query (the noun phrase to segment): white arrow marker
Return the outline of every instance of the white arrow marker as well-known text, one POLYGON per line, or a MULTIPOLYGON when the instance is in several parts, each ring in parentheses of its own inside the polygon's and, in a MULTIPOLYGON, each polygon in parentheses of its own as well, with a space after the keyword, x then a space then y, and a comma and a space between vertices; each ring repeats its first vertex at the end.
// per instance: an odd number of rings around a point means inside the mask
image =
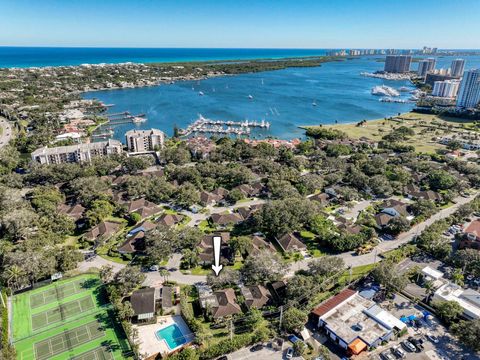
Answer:
POLYGON ((221 236, 215 236, 213 237, 214 257, 214 264, 212 264, 212 268, 215 273, 216 276, 218 276, 223 267, 224 266, 220 264, 220 258, 221 240, 222 240, 221 236))

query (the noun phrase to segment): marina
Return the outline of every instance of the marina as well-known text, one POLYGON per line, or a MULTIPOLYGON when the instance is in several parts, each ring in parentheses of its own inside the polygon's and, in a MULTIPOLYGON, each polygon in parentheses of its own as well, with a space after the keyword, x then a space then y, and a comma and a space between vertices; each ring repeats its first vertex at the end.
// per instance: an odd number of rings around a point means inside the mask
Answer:
POLYGON ((179 129, 179 134, 182 136, 187 136, 198 133, 224 134, 231 135, 245 135, 249 136, 251 132, 251 128, 261 128, 270 129, 270 123, 263 120, 261 122, 245 120, 246 121, 225 121, 208 119, 199 114, 199 118, 195 122, 184 129, 179 129))

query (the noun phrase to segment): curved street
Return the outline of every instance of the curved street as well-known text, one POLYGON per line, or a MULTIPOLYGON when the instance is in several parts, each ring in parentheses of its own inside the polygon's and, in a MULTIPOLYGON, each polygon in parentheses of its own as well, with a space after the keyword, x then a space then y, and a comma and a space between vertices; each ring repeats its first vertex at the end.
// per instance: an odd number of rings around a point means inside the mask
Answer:
MULTIPOLYGON (((478 193, 475 193, 466 198, 462 197, 454 198, 455 204, 447 208, 441 210, 425 221, 414 226, 407 232, 401 234, 394 240, 381 242, 371 253, 358 256, 352 252, 348 252, 336 255, 344 260, 347 267, 355 267, 365 265, 372 264, 379 260, 378 255, 394 249, 404 244, 409 242, 426 228, 436 221, 443 219, 451 215, 461 206, 473 200, 478 193)), ((170 258, 166 266, 170 273, 168 279, 176 282, 180 284, 191 285, 200 282, 205 282, 207 277, 204 275, 190 275, 184 274, 179 270, 180 266, 181 254, 175 253, 170 258)), ((78 266, 78 271, 86 271, 90 268, 99 268, 105 265, 111 265, 115 273, 127 265, 107 260, 97 255, 92 259, 81 262, 78 266)), ((293 276, 296 271, 308 269, 308 263, 316 259, 314 258, 308 258, 289 265, 289 270, 286 276, 293 276)), ((149 286, 153 286, 162 284, 164 280, 160 275, 158 271, 146 273, 146 278, 144 285, 149 286)), ((196 214, 183 212, 192 218, 188 225, 192 226, 208 217, 206 214, 196 214)), ((251 200, 228 208, 247 206, 264 202, 263 200, 251 200)), ((227 210, 227 208, 213 208, 215 213, 227 210)))

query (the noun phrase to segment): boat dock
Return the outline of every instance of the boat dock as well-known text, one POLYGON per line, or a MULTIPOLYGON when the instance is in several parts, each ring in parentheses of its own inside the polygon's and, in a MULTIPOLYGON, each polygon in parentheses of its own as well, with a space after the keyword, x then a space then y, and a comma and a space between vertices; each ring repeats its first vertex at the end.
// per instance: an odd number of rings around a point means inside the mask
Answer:
POLYGON ((181 136, 188 136, 195 133, 215 133, 222 134, 245 135, 250 135, 252 128, 264 128, 268 129, 270 127, 270 123, 263 120, 261 122, 244 120, 246 121, 228 121, 207 119, 200 115, 196 121, 185 129, 178 130, 181 136))
POLYGON ((141 123, 146 121, 145 114, 132 115, 127 111, 124 112, 112 114, 106 114, 107 120, 106 124, 113 125, 117 125, 129 123, 141 123))

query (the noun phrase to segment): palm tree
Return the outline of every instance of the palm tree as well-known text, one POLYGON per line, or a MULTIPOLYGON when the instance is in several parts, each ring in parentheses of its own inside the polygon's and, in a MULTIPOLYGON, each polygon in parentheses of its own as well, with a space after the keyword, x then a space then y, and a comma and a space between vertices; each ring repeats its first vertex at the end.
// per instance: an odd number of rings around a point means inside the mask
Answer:
POLYGON ((7 284, 8 287, 13 290, 19 289, 21 286, 25 284, 26 280, 25 278, 26 274, 24 270, 25 269, 23 269, 17 265, 12 265, 5 270, 5 277, 7 284))
POLYGON ((427 281, 424 285, 425 290, 426 294, 426 300, 427 304, 429 302, 432 295, 434 294, 435 290, 433 281, 427 281))

